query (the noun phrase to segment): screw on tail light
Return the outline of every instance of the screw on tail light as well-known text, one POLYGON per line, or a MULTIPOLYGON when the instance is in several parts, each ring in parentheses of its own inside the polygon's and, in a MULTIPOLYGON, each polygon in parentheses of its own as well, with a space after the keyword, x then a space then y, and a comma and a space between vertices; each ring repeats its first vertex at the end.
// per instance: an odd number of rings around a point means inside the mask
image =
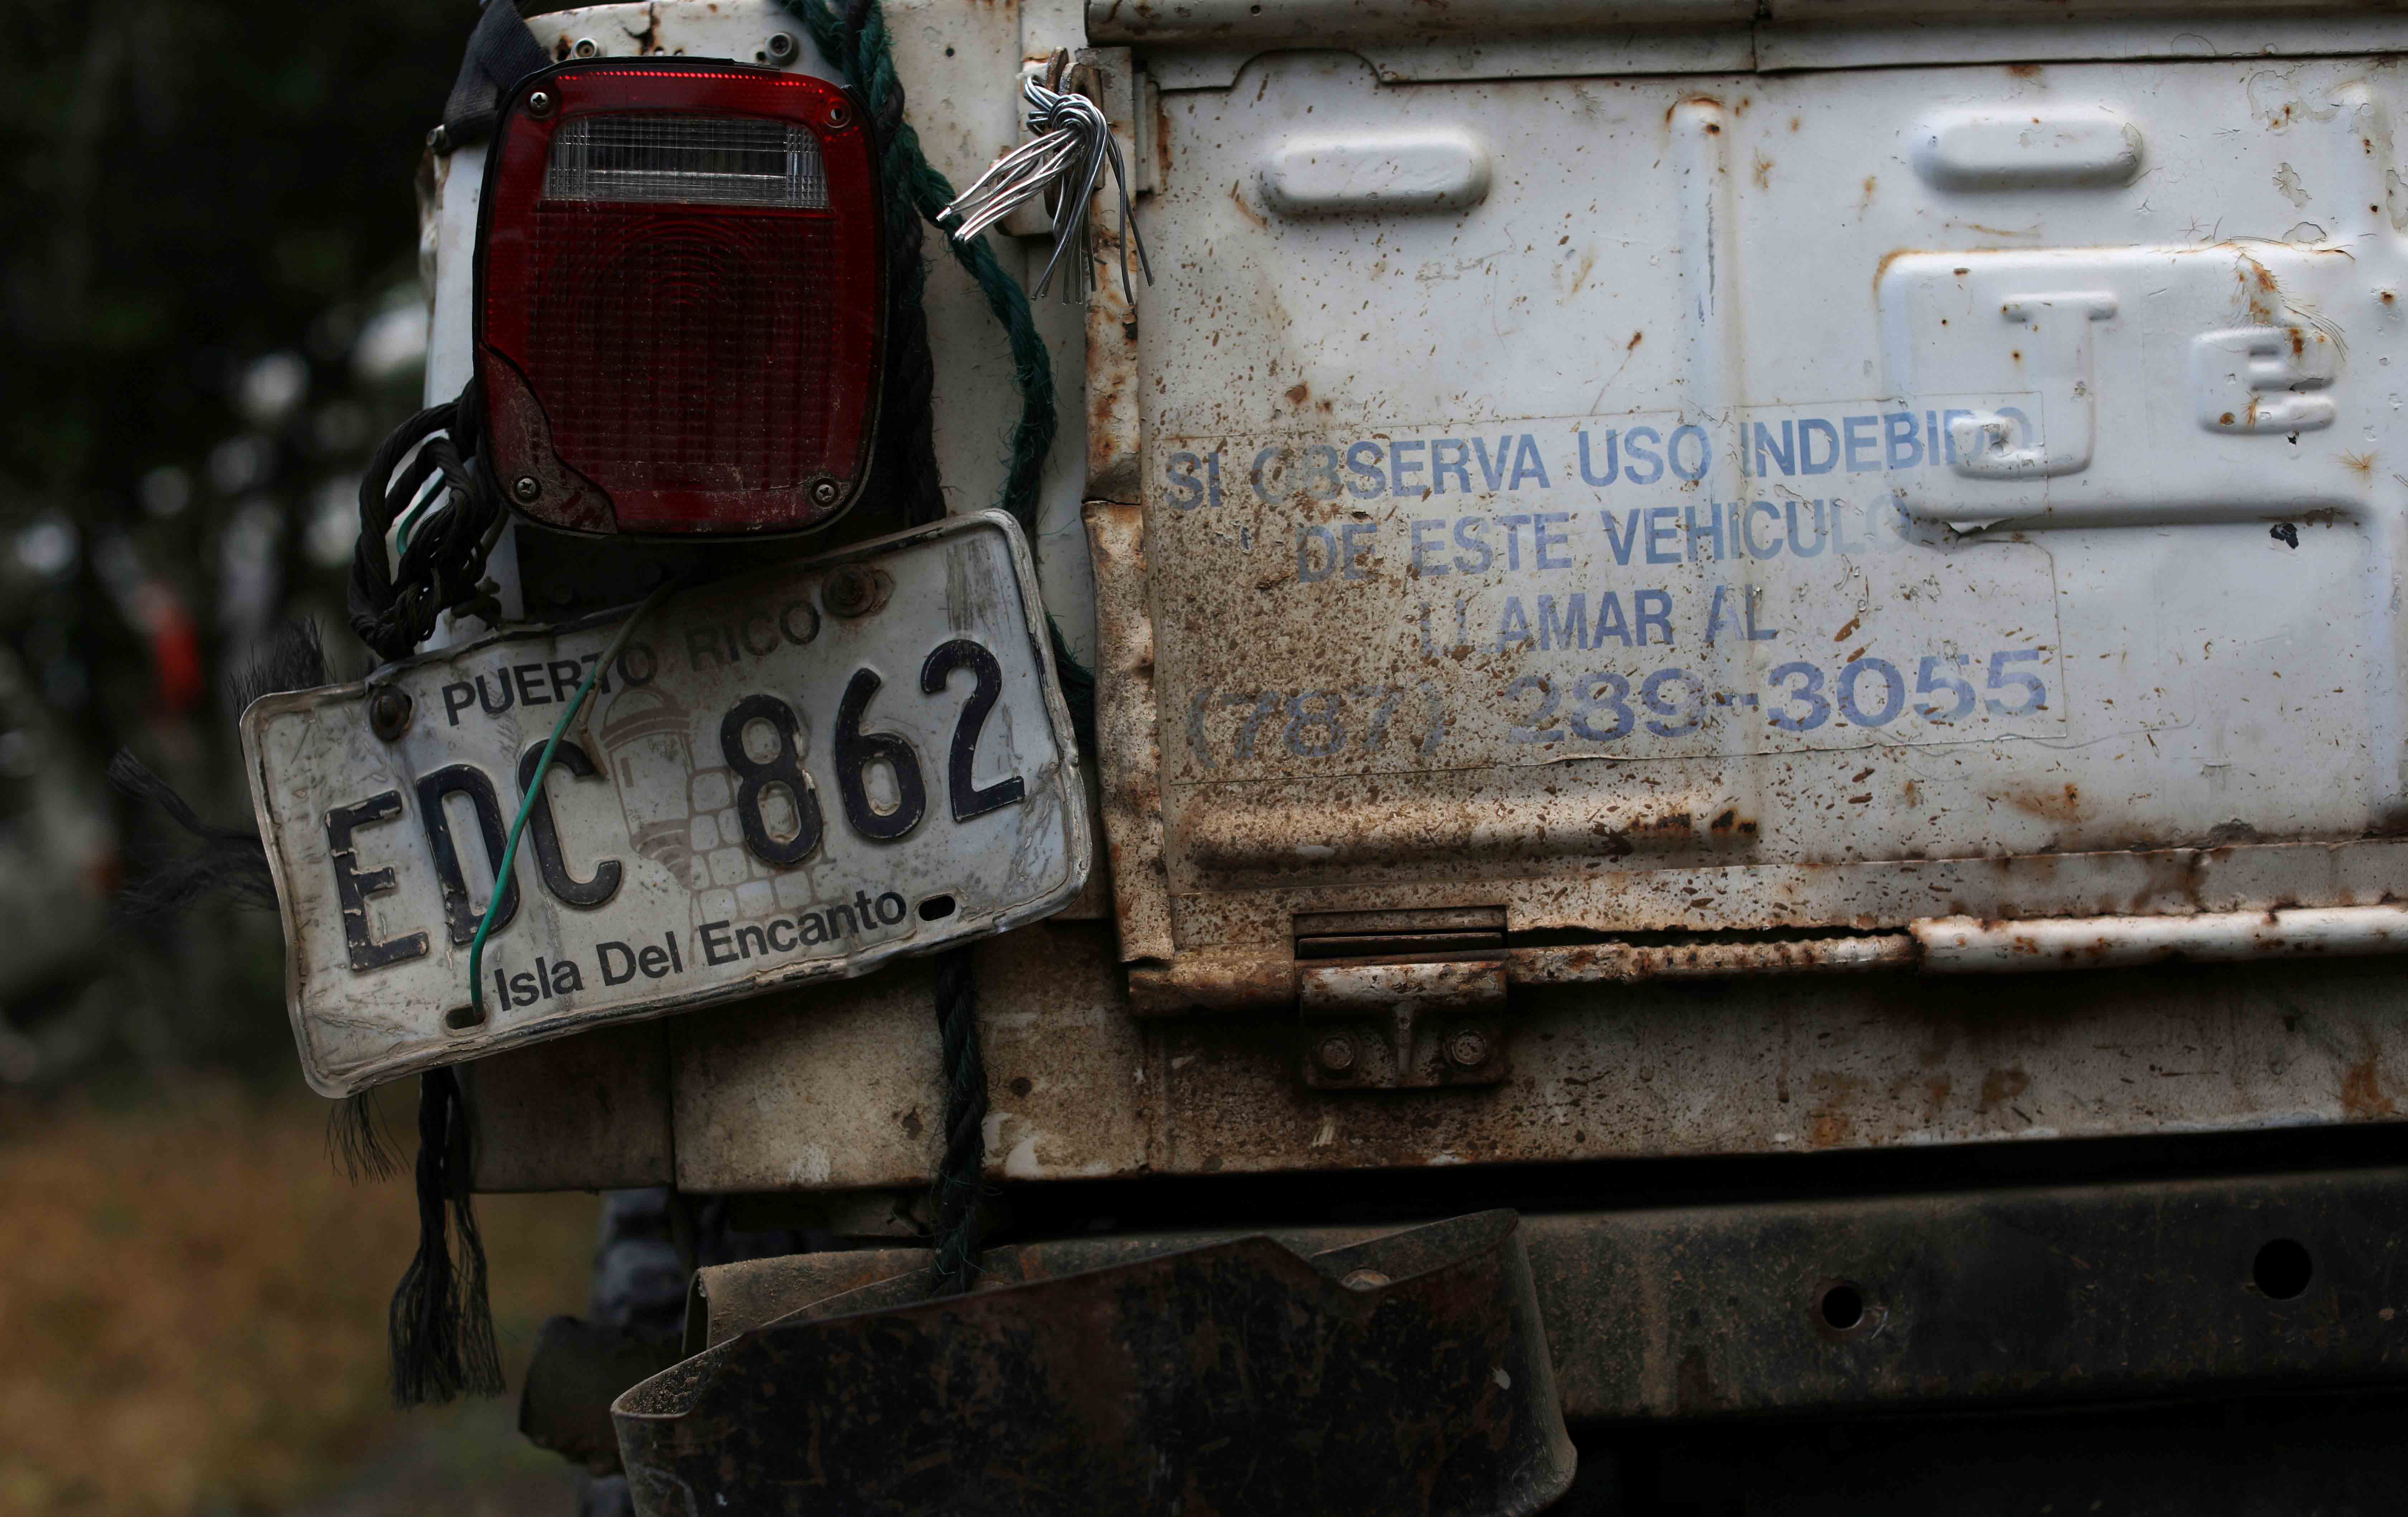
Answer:
POLYGON ((523 84, 502 121, 489 162, 479 250, 476 354, 494 475, 527 519, 574 531, 656 536, 800 532, 829 524, 862 495, 870 461, 881 377, 883 258, 872 150, 861 115, 838 86, 806 75, 686 61, 564 64, 523 84))

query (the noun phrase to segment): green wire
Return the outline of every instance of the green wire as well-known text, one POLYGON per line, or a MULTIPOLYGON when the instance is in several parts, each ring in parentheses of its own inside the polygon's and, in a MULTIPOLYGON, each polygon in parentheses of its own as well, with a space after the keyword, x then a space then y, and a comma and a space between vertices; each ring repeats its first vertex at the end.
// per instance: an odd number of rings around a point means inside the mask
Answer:
POLYGON ((396 553, 406 553, 410 538, 421 522, 447 494, 447 488, 438 482, 437 488, 411 503, 395 522, 396 553))
POLYGON ((486 1018, 481 985, 481 956, 512 874, 517 849, 536 801, 539 799, 559 745, 590 696, 603 672, 617 661, 636 628, 658 603, 687 581, 681 577, 660 585, 636 608, 586 678, 552 733, 527 787, 496 868, 491 899, 470 945, 469 966, 472 1003, 480 1024, 486 1018))

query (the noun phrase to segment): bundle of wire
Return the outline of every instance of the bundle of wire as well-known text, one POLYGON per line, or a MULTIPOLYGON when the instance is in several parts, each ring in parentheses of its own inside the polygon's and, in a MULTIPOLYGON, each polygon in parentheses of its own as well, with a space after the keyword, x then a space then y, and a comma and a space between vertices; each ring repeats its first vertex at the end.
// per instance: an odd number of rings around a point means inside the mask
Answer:
POLYGON ((1055 238, 1053 254, 1032 293, 1042 297, 1073 245, 1082 252, 1069 263, 1062 297, 1071 304, 1083 303, 1092 288, 1094 260, 1089 205, 1107 167, 1112 176, 1119 206, 1121 279, 1125 297, 1135 299, 1128 261, 1132 245, 1148 284, 1154 281, 1142 239, 1135 229, 1124 160, 1101 108, 1082 94, 1054 90, 1032 78, 1025 82, 1025 123, 1033 139, 1001 158, 946 207, 938 219, 956 243, 967 242, 1012 215, 1020 208, 1052 193, 1051 218, 1055 238))
POLYGON ((381 444, 364 472, 360 491, 360 530, 349 589, 350 618, 357 635, 386 662, 406 658, 433 634, 438 618, 447 610, 499 620, 493 586, 483 579, 486 561, 509 519, 476 434, 481 402, 474 380, 452 401, 427 408, 408 420, 381 444))

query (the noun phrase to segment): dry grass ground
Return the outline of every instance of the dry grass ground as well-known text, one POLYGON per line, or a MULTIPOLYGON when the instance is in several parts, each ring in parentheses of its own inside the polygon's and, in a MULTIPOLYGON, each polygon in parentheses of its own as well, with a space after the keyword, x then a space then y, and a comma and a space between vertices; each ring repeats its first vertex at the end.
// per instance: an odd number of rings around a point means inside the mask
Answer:
MULTIPOLYGON (((294 1094, 262 1096, 229 1080, 199 1079, 115 1100, 80 1096, 0 1107, 0 1515, 120 1513, 134 1517, 303 1511, 333 1517, 570 1512, 567 1467, 516 1438, 513 1401, 400 1415, 386 1400, 386 1301, 415 1244, 414 1211, 406 1180, 353 1187, 330 1167, 324 1142, 325 1103, 294 1094)), ((550 1313, 581 1310, 595 1209, 589 1196, 481 1197, 478 1209, 492 1264, 493 1303, 513 1392, 538 1324, 550 1313)))

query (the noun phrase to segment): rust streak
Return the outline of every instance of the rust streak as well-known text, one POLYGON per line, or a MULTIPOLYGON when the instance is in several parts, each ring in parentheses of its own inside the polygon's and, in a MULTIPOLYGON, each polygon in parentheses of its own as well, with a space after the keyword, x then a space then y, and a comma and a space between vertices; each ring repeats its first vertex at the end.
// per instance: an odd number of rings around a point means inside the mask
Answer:
POLYGON ((1976 1109, 1977 1114, 1987 1115, 2025 1093, 2029 1087, 2028 1076, 2020 1068, 1993 1068, 1985 1073, 1976 1109))
POLYGON ((2350 1120, 2376 1120, 2394 1116, 2397 1111, 2396 1104, 2382 1090, 2379 1072, 2379 1054, 2371 1051, 2367 1055, 2345 1071, 2341 1084, 2340 1098, 2344 1112, 2350 1120))
POLYGON ((1248 205, 1243 195, 1240 182, 1233 179, 1228 192, 1229 199, 1243 218, 1258 229, 1268 230, 1269 224, 1267 219, 1248 205))

